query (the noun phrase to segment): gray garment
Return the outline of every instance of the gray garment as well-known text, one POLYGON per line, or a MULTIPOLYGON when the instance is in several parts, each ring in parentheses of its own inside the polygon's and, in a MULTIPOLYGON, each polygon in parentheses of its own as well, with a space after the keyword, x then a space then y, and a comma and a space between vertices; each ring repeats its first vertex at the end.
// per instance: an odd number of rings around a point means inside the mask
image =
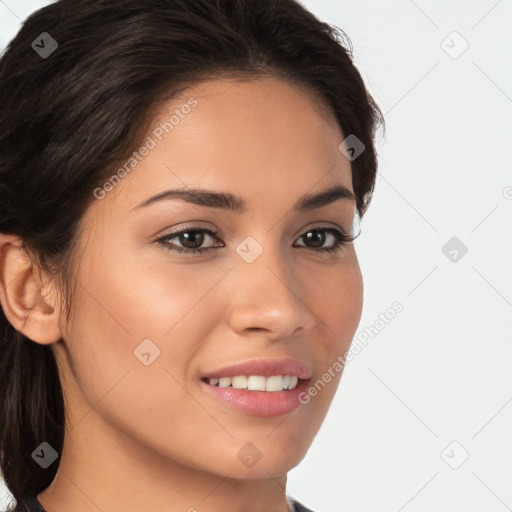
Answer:
MULTIPOLYGON (((46 511, 39 502, 36 497, 33 497, 24 501, 24 507, 17 507, 15 511, 16 512, 19 510, 19 512, 46 512, 46 511)), ((291 497, 287 496, 287 500, 289 508, 289 512, 313 512, 291 497)))
POLYGON ((314 512, 311 510, 292 498, 288 496, 287 498, 289 507, 290 508, 290 512, 314 512))

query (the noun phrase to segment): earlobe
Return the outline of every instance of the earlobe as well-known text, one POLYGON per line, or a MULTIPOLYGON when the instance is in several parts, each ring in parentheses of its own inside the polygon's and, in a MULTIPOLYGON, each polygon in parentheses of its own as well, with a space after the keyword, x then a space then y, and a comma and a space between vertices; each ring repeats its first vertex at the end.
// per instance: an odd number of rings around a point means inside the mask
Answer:
POLYGON ((61 337, 61 331, 59 323, 59 316, 55 306, 54 298, 45 298, 45 294, 35 266, 31 261, 23 246, 21 238, 17 236, 0 233, 0 300, 2 308, 7 319, 15 329, 23 334, 28 338, 40 344, 50 344, 58 341, 61 337))

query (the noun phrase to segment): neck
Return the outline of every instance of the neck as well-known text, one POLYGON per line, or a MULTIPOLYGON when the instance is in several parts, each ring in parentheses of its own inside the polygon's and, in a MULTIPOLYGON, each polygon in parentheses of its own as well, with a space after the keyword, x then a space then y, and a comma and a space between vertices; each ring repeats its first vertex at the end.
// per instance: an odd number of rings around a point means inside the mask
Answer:
POLYGON ((37 497, 47 512, 57 512, 64 509, 85 512, 138 512, 144 510, 172 512, 289 512, 286 497, 286 475, 257 479, 234 479, 229 475, 215 474, 196 468, 187 467, 159 453, 152 451, 105 425, 93 409, 80 423, 66 433, 58 472, 51 485, 37 497))

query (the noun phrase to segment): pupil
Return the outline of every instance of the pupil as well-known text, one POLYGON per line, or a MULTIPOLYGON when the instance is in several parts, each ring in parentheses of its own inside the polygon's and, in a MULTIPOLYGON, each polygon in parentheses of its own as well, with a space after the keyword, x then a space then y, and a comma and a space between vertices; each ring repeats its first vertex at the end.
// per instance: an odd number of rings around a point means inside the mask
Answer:
POLYGON ((321 231, 315 230, 311 230, 306 236, 308 241, 312 241, 314 247, 320 247, 324 244, 325 240, 325 234, 321 231))
POLYGON ((199 247, 197 246, 201 246, 204 238, 204 234, 198 231, 188 232, 180 234, 182 238, 180 241, 184 247, 194 249, 199 247), (190 243, 192 245, 186 245, 190 243))

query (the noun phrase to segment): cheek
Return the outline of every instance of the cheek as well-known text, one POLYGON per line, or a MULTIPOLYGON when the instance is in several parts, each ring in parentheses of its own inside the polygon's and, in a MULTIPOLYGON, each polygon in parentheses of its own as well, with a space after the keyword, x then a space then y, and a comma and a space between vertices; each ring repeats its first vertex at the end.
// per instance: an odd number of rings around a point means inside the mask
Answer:
POLYGON ((138 338, 155 337, 167 345, 175 337, 177 333, 188 332, 190 336, 200 333, 203 324, 209 324, 211 305, 209 295, 223 277, 231 269, 230 265, 222 264, 203 265, 191 263, 178 263, 174 260, 160 257, 155 259, 127 261, 125 265, 120 265, 108 271, 108 286, 103 282, 102 287, 109 286, 108 297, 105 298, 117 312, 119 320, 138 338))
POLYGON ((352 258, 345 264, 335 269, 327 269, 321 272, 317 270, 315 279, 308 280, 307 286, 308 305, 316 317, 317 325, 317 331, 324 333, 319 340, 326 354, 337 356, 348 349, 360 321, 363 304, 363 283, 360 268, 354 253, 352 258))
POLYGON ((185 379, 188 364, 219 320, 217 313, 223 307, 214 287, 229 269, 192 265, 186 271, 184 265, 136 263, 118 256, 102 263, 97 262, 83 269, 74 303, 75 315, 73 323, 67 328, 72 366, 90 402, 96 401, 129 370, 156 368, 172 368, 180 382, 185 379), (144 366, 143 359, 152 364, 144 366))
POLYGON ((321 273, 314 282, 309 284, 310 298, 308 305, 314 313, 317 321, 316 332, 312 333, 315 345, 312 355, 315 362, 315 380, 311 384, 317 388, 312 390, 308 407, 312 407, 319 418, 325 416, 337 390, 343 371, 343 363, 361 319, 363 303, 363 283, 360 268, 354 253, 354 258, 336 272, 329 272, 321 273))
MULTIPOLYGON (((208 419, 200 402, 191 399, 190 390, 186 388, 189 368, 211 325, 219 321, 212 316, 212 300, 204 295, 224 273, 216 271, 209 272, 207 277, 191 272, 184 273, 182 267, 177 265, 164 271, 160 268, 128 269, 120 263, 109 268, 105 265, 90 271, 85 287, 80 287, 75 303, 75 319, 69 331, 70 366, 73 375, 70 396, 78 398, 69 409, 71 426, 77 424, 76 436, 86 431, 94 416, 88 414, 90 407, 109 424, 162 454, 186 461, 191 439, 202 439, 208 419), (144 350, 139 350, 142 340, 152 340, 149 344, 145 341, 144 350)), ((219 434, 213 431, 210 442, 219 434)))
POLYGON ((124 261, 117 259, 118 263, 110 267, 100 266, 90 274, 87 287, 89 292, 84 298, 86 304, 81 308, 91 324, 110 329, 110 339, 116 349, 116 339, 131 340, 120 345, 122 349, 131 348, 131 352, 143 339, 149 338, 163 350, 168 344, 179 344, 184 335, 194 340, 208 326, 212 308, 207 296, 228 270, 214 266, 185 265, 162 261, 157 264, 153 263, 124 261))

